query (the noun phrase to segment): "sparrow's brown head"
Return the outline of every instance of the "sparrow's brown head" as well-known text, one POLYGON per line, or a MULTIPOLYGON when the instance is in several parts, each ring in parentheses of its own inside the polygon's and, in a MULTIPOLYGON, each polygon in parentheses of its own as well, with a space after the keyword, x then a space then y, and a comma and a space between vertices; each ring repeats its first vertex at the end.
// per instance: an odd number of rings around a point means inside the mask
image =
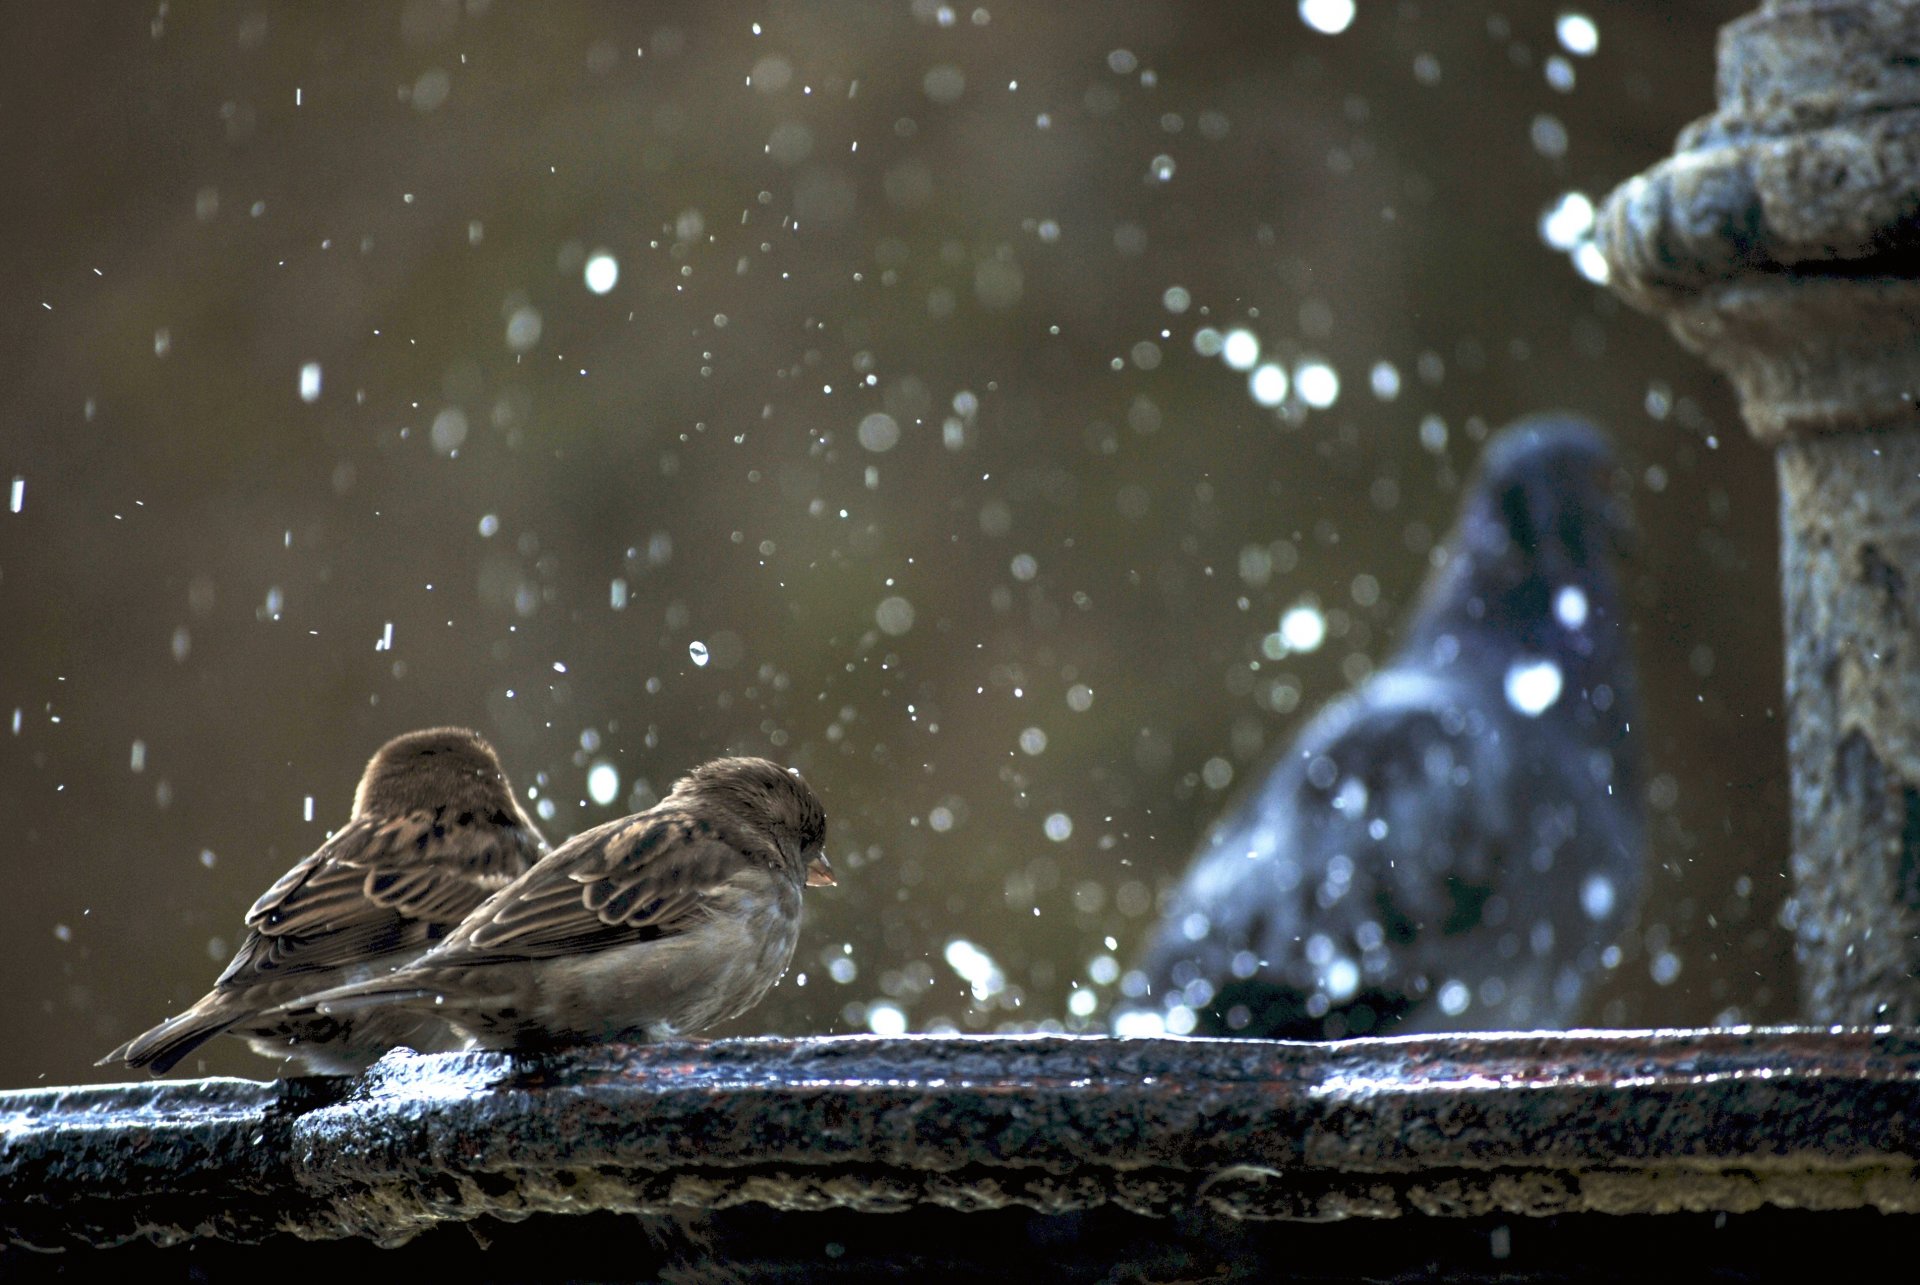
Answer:
POLYGON ((795 772, 769 760, 755 757, 728 757, 714 760, 693 769, 674 786, 669 798, 711 801, 770 837, 784 855, 804 869, 807 886, 830 886, 836 882, 822 850, 827 822, 821 802, 809 785, 795 772))
POLYGON ((406 733, 389 741, 376 752, 366 768, 355 794, 354 815, 397 815, 411 811, 441 807, 487 815, 514 816, 515 810, 512 788, 491 745, 476 732, 459 728, 435 728, 406 733))

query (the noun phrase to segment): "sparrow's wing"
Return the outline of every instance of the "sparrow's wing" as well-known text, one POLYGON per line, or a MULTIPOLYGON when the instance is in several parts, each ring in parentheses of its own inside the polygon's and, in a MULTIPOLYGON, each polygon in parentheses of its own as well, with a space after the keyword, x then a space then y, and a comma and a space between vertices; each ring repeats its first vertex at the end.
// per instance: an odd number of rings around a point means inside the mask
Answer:
POLYGON ((1301 1035, 1311 1014, 1365 1002, 1376 1020, 1398 1015, 1430 993, 1429 970, 1455 939, 1479 929, 1520 836, 1514 813, 1516 751, 1465 686, 1423 674, 1388 670, 1313 721, 1268 778, 1220 823, 1178 892, 1146 962, 1148 974, 1163 997, 1195 976, 1212 982, 1216 1018, 1237 1002, 1254 1001, 1255 1030, 1240 1024, 1233 1033, 1301 1035))
POLYGON ((264 892, 245 917, 251 934, 215 987, 286 975, 324 971, 397 951, 424 950, 492 894, 526 871, 544 850, 544 841, 531 827, 503 814, 453 813, 437 807, 387 818, 359 817, 264 892))
POLYGON ((750 866, 738 839, 705 820, 679 811, 655 812, 603 825, 574 837, 539 865, 535 871, 491 900, 428 958, 441 966, 550 957, 675 936, 699 921, 709 900, 750 866))

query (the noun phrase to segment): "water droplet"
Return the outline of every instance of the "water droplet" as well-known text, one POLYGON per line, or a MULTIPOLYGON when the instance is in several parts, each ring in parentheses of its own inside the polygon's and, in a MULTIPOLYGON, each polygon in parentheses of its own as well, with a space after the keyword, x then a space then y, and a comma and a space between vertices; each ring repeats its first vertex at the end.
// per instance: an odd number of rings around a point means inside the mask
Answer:
POLYGON ((1530 135, 1534 148, 1544 157, 1555 159, 1565 156, 1569 145, 1569 135, 1564 123, 1551 114, 1542 113, 1535 116, 1530 127, 1530 135))
POLYGON ((1560 16, 1556 24, 1556 34, 1563 48, 1577 56, 1590 56, 1597 51, 1599 37, 1596 24, 1589 16, 1578 12, 1568 12, 1560 16))
POLYGON ((1540 716, 1557 701, 1563 689, 1563 677, 1559 665, 1550 659, 1540 658, 1534 659, 1522 658, 1514 661, 1507 670, 1504 681, 1505 695, 1510 705, 1519 712, 1530 717, 1540 716))
POLYGON ((1604 874, 1590 874, 1582 885, 1581 894, 1582 908, 1591 920, 1602 921, 1610 915, 1617 901, 1615 888, 1611 879, 1604 874))
POLYGON ((1276 407, 1286 400, 1290 384, 1289 377, 1283 368, 1273 363, 1265 363, 1258 366, 1249 377, 1249 393, 1255 402, 1264 407, 1276 407))
POLYGON ((875 609, 876 622, 883 632, 895 636, 903 635, 911 629, 915 618, 915 612, 911 603, 903 597, 894 596, 884 599, 875 609))
POLYGON ((1578 586, 1566 585, 1558 591, 1554 599, 1554 612, 1556 617, 1565 628, 1576 631, 1585 623, 1588 616, 1589 606, 1586 594, 1578 586))
POLYGON ((897 445, 901 434, 900 426, 892 416, 882 412, 875 412, 864 417, 857 427, 856 434, 861 446, 870 452, 881 453, 891 450, 897 445))
POLYGON ((430 439, 434 449, 443 454, 451 455, 463 445, 468 435, 469 425, 464 412, 455 407, 447 407, 437 414, 430 428, 430 439))
POLYGON ((1224 336, 1220 350, 1223 361, 1232 369, 1243 371, 1251 370, 1258 360, 1260 349, 1259 339, 1249 330, 1241 328, 1230 331, 1224 336))
POLYGON ((1166 1034, 1169 1028, 1167 1019, 1160 1014, 1149 1010, 1134 1010, 1117 1015, 1113 1033, 1120 1038, 1156 1038, 1166 1034))
POLYGON ((868 1006, 867 1021, 870 1031, 877 1036, 896 1037, 904 1034, 907 1029, 907 1017, 903 1010, 893 1003, 878 1000, 868 1006))
POLYGON ((1301 20, 1312 29, 1324 35, 1336 35, 1342 33, 1351 25, 1356 15, 1356 0, 1300 0, 1298 9, 1301 20))
POLYGON ((1289 650, 1299 652, 1312 652, 1322 645, 1326 634, 1326 619, 1317 607, 1303 603, 1290 608, 1282 617, 1279 630, 1281 640, 1289 650))
POLYGON ((1595 284, 1605 285, 1610 277, 1610 267, 1603 253, 1594 241, 1589 240, 1581 243, 1572 254, 1575 269, 1586 279, 1595 284))
POLYGON ((1401 377, 1398 368, 1391 362, 1382 360, 1375 363, 1370 372, 1370 385, 1375 397, 1382 401, 1392 401, 1397 398, 1401 385, 1401 377))
POLYGON ((1651 961, 1650 972, 1652 979, 1657 985, 1666 986, 1676 980, 1681 970, 1681 962, 1678 956, 1670 951, 1663 951, 1651 961))
POLYGON ((610 763, 601 762, 595 764, 588 773, 587 786, 589 796, 595 804, 604 806, 612 803, 619 793, 620 779, 618 769, 610 763))
POLYGON ((1315 361, 1302 364, 1294 373, 1294 381, 1302 400, 1315 409, 1328 409, 1337 401, 1340 389, 1338 374, 1329 364, 1315 361))
POLYGON ((1360 980, 1360 970, 1355 962, 1344 957, 1333 959, 1327 969, 1323 984, 1331 1000, 1336 1003, 1343 1003, 1353 997, 1357 992, 1360 980))
POLYGON ((1541 215, 1538 232, 1546 245, 1563 252, 1570 252, 1591 235, 1595 220, 1595 209, 1590 198, 1580 191, 1571 191, 1562 195, 1555 205, 1541 215))
POLYGON ((510 349, 516 352, 527 352, 538 342, 543 328, 541 313, 531 306, 524 305, 517 308, 509 315, 506 330, 506 341, 510 349))
POLYGON ((969 983, 975 1002, 985 1002, 1004 989, 1006 984, 1006 976, 987 953, 966 939, 956 938, 948 943, 943 952, 946 962, 961 978, 969 983))
POLYGON ((591 293, 604 296, 613 289, 619 278, 619 263, 610 251, 602 249, 594 252, 586 261, 583 272, 584 282, 591 293))

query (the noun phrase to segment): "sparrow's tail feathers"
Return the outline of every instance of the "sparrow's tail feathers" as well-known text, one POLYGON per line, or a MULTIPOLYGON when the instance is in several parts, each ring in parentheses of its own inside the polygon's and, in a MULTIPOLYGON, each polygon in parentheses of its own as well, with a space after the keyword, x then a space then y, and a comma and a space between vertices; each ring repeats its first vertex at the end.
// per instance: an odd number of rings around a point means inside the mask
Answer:
POLYGON ((376 1008, 393 1006, 418 1008, 435 1006, 440 994, 415 979, 384 978, 336 987, 300 997, 270 1010, 270 1015, 278 1017, 338 1017, 376 1008))
POLYGON ((146 1067, 155 1075, 164 1074, 185 1056, 247 1015, 245 1011, 210 1003, 208 997, 182 1013, 170 1018, 113 1050, 94 1064, 101 1066, 122 1062, 131 1067, 146 1067))

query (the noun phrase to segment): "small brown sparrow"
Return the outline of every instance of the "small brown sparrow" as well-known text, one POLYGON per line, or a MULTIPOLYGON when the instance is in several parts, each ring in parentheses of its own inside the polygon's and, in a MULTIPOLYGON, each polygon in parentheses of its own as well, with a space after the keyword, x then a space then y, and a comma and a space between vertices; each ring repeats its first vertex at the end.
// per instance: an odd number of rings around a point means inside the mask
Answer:
POLYGON ((738 1015, 758 1002, 786 970, 798 942, 802 888, 835 883, 822 849, 826 820, 818 797, 797 775, 764 758, 717 759, 692 770, 653 809, 577 834, 475 910, 439 945, 390 975, 306 997, 286 1007, 351 1022, 375 1011, 441 1018, 485 1049, 531 1049, 592 1042, 656 1040, 691 1033, 738 1015))
POLYGON ((459 1048, 465 1040, 429 1014, 391 1010, 336 1017, 313 1013, 294 1016, 269 1010, 299 996, 388 973, 428 949, 485 899, 531 868, 548 845, 520 806, 491 746, 472 730, 442 728, 407 733, 388 742, 372 757, 359 783, 349 823, 270 887, 247 912, 248 936, 211 991, 194 1005, 109 1053, 98 1065, 120 1061, 161 1074, 204 1042, 222 1032, 244 1037, 262 1056, 302 1058, 314 1072, 339 1073, 363 1069, 395 1045, 436 1052, 459 1048))

